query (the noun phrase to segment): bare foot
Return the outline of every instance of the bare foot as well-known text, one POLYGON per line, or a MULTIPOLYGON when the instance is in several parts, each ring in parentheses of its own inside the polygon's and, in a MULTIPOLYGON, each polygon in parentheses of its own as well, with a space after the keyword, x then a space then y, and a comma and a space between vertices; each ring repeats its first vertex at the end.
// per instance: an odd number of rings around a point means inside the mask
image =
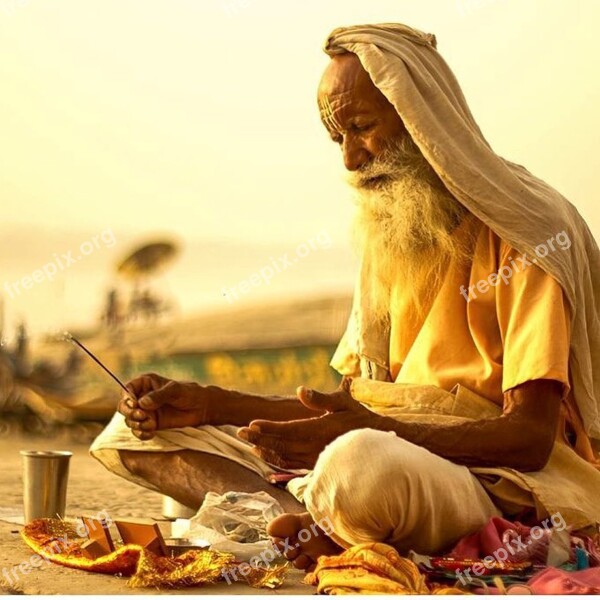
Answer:
POLYGON ((267 532, 273 539, 273 543, 296 568, 307 571, 313 570, 319 557, 325 555, 338 555, 344 550, 329 538, 323 529, 319 528, 309 513, 305 513, 293 514, 287 513, 279 516, 270 522, 267 528, 267 532))

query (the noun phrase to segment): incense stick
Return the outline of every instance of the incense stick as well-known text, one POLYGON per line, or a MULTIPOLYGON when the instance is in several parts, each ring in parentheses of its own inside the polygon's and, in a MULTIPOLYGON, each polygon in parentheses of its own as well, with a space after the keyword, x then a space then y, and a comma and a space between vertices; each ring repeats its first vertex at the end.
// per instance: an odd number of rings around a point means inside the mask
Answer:
POLYGON ((64 340, 75 344, 81 349, 98 365, 125 391, 128 397, 132 399, 137 401, 133 394, 127 388, 117 376, 111 371, 89 350, 78 340, 74 336, 68 332, 64 332, 64 340))

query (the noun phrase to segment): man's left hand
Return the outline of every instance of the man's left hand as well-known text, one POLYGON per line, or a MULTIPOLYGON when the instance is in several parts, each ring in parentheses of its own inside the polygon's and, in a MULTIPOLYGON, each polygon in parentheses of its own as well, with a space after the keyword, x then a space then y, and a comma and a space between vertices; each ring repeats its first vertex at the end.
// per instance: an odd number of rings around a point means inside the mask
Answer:
POLYGON ((340 389, 332 393, 322 393, 302 386, 297 389, 298 398, 306 407, 319 412, 326 411, 324 415, 313 418, 284 422, 277 422, 257 419, 238 431, 238 437, 256 446, 254 452, 264 460, 281 468, 290 469, 313 469, 319 455, 327 445, 338 437, 352 430, 377 427, 381 417, 364 407, 352 397, 349 391, 349 381, 345 380, 340 389))

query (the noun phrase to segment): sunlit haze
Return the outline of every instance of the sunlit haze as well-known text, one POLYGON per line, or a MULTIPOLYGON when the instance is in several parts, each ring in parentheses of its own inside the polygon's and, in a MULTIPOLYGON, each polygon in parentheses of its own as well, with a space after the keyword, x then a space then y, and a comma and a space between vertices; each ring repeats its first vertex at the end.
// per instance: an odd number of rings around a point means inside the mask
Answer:
POLYGON ((526 167, 562 192, 576 205, 597 237, 600 230, 596 179, 600 166, 596 143, 600 124, 597 25, 600 21, 600 4, 594 0, 463 0, 362 0, 202 0, 88 0, 84 1, 0 0, 0 183, 3 200, 0 261, 4 301, 10 328, 21 318, 38 331, 95 321, 117 264, 137 243, 165 236, 181 244, 181 255, 161 281, 185 314, 233 305, 226 291, 287 253, 298 258, 291 266, 234 301, 239 304, 293 297, 350 293, 356 269, 349 231, 353 208, 338 147, 330 141, 318 118, 315 89, 328 59, 320 48, 333 27, 369 22, 402 22, 437 35, 439 50, 455 72, 484 135, 499 154, 526 167), (4 287, 70 251, 80 256, 81 243, 97 238, 95 249, 51 278, 11 296, 4 287), (319 237, 330 242, 314 246, 305 257, 294 256, 298 246, 319 237))

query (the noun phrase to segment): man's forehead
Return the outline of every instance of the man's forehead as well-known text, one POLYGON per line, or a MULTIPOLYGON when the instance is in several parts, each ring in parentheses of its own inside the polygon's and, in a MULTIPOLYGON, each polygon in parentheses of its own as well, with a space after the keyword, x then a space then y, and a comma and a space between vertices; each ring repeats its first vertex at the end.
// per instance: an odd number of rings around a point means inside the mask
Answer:
POLYGON ((376 108, 373 103, 367 102, 356 97, 356 95, 350 92, 337 94, 325 95, 320 96, 318 100, 319 111, 321 119, 326 126, 330 128, 337 128, 341 127, 340 118, 342 121, 351 118, 357 118, 363 116, 368 116, 372 114, 376 108))
POLYGON ((384 97, 372 82, 369 76, 356 55, 350 53, 333 57, 324 73, 319 86, 318 95, 318 101, 321 117, 326 116, 337 110, 352 107, 352 112, 367 111, 380 105, 384 101, 384 97))
POLYGON ((353 93, 375 87, 371 81, 368 74, 355 54, 349 53, 333 57, 324 72, 319 87, 319 95, 333 96, 353 93))

